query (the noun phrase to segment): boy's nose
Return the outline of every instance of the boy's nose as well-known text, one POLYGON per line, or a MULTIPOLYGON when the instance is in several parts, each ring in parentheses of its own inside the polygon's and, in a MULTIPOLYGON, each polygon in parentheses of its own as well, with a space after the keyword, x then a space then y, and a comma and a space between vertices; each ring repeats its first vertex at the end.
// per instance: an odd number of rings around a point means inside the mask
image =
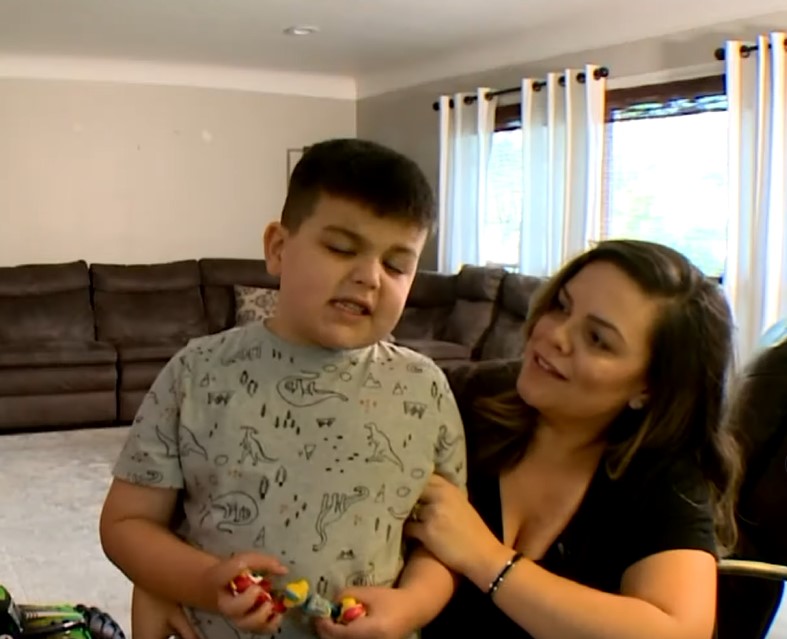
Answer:
POLYGON ((357 262, 354 267, 352 278, 355 283, 371 288, 379 288, 382 274, 382 268, 380 264, 377 260, 369 259, 365 259, 357 262))

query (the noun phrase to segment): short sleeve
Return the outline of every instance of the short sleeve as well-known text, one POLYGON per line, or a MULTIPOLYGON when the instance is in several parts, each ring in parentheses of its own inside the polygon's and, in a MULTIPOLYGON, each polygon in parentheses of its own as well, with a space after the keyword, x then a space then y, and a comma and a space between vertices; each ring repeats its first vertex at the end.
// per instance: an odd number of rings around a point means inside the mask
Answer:
POLYGON ((165 488, 181 489, 184 485, 178 444, 181 409, 183 398, 184 378, 188 369, 186 364, 187 352, 185 348, 170 360, 160 372, 140 405, 126 441, 112 471, 115 477, 132 483, 165 488))
POLYGON ((432 388, 432 397, 439 415, 439 423, 435 445, 435 471, 466 491, 467 469, 466 441, 462 420, 456 399, 445 375, 442 370, 435 366, 432 388))
POLYGON ((630 512, 628 530, 623 561, 626 567, 648 556, 665 551, 681 549, 690 549, 706 551, 718 558, 713 511, 710 500, 709 490, 699 468, 689 462, 678 461, 659 471, 643 477, 637 495, 632 495, 634 506, 630 512))

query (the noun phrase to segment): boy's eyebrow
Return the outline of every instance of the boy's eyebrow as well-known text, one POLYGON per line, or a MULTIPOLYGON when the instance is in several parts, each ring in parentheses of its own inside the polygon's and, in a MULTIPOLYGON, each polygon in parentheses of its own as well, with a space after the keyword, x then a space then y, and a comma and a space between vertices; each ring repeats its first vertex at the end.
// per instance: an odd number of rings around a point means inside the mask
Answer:
MULTIPOLYGON (((323 228, 323 231, 342 235, 356 243, 363 245, 369 244, 368 240, 356 232, 342 226, 336 225, 328 225, 323 228)), ((404 253, 417 258, 418 256, 417 252, 412 248, 405 245, 397 244, 392 247, 393 252, 404 253)))

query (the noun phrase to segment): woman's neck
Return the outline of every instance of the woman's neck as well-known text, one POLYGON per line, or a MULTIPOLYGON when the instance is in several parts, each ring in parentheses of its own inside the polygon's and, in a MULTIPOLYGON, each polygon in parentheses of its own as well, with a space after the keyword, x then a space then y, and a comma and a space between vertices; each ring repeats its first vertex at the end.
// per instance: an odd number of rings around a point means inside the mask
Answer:
POLYGON ((591 428, 587 425, 559 423, 552 422, 541 415, 538 420, 530 446, 531 453, 536 451, 539 457, 551 459, 556 462, 563 463, 579 464, 583 462, 596 464, 600 458, 606 446, 602 428, 591 428))

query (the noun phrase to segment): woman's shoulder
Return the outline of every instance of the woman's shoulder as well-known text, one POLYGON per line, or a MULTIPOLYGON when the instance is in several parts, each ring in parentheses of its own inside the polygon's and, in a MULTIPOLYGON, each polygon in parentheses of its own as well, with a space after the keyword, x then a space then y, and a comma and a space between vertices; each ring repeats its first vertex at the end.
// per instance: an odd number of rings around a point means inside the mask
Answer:
POLYGON ((700 549, 716 554, 715 526, 709 486, 698 463, 688 455, 672 455, 656 451, 642 451, 636 455, 627 469, 618 479, 611 480, 611 496, 627 539, 625 551, 629 564, 643 557, 660 551, 676 549, 700 549))
MULTIPOLYGON (((620 477, 621 484, 640 493, 660 492, 666 489, 678 489, 707 494, 707 484, 700 465, 694 457, 689 454, 676 454, 669 451, 651 450, 641 450, 635 455, 620 477)), ((610 467, 611 463, 608 458, 605 463, 610 467)))

